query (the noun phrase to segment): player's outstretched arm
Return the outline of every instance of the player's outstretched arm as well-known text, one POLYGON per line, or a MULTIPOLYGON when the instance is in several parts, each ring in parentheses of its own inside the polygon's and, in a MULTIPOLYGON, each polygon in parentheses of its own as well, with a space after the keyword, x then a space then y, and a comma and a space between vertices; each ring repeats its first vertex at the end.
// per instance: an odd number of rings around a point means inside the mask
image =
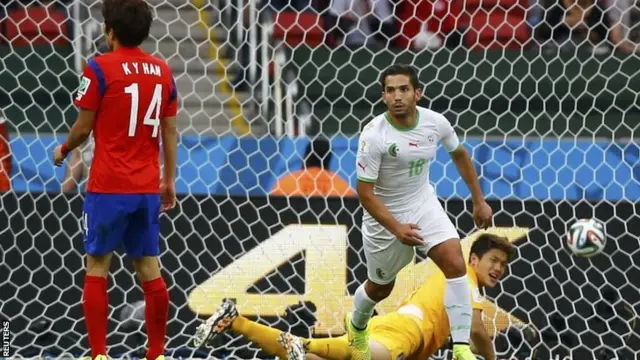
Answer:
POLYGON ((467 185, 472 195, 474 219, 477 226, 485 229, 491 225, 492 211, 491 207, 486 202, 479 183, 478 176, 470 156, 464 147, 460 145, 456 147, 457 148, 449 153, 460 174, 467 185))
POLYGON ((96 111, 81 108, 78 115, 77 119, 72 128, 65 143, 57 147, 54 151, 54 162, 56 166, 61 166, 68 153, 72 151, 85 142, 85 141, 91 133, 96 119, 96 111))
POLYGON ((472 317, 471 337, 472 347, 474 352, 480 355, 487 360, 496 360, 496 357, 491 338, 489 336, 482 320, 482 310, 474 309, 472 317))
POLYGON ((177 163, 177 135, 176 116, 171 116, 163 119, 161 123, 162 138, 164 159, 164 172, 161 187, 162 185, 162 210, 169 210, 175 206, 175 178, 177 163))

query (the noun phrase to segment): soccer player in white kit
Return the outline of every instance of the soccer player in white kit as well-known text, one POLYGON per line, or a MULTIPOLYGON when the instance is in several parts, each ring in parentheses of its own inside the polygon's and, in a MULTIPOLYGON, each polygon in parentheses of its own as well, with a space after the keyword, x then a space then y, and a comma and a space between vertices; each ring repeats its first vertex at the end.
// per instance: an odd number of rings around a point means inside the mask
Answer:
POLYGON ((361 133, 357 157, 358 197, 364 209, 362 232, 369 279, 358 288, 354 296, 352 312, 347 315, 345 323, 354 360, 370 359, 367 325, 376 304, 390 295, 397 273, 413 260, 416 248, 427 254, 447 277, 445 303, 453 344, 453 355, 458 360, 476 359, 469 346, 472 310, 465 265, 458 233, 443 209, 429 181, 429 167, 435 156, 438 143, 442 144, 449 153, 472 195, 474 220, 477 226, 486 228, 491 224, 492 210, 484 199, 471 158, 459 141, 449 121, 441 114, 416 105, 422 95, 415 69, 406 65, 394 65, 383 72, 381 79, 383 100, 389 110, 369 122, 361 133))

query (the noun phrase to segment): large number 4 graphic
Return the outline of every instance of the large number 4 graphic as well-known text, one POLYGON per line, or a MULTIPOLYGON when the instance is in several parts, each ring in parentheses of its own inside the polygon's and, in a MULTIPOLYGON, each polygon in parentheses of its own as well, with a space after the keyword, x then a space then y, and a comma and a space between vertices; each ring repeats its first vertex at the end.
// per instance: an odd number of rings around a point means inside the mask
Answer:
POLYGON ((342 316, 346 301, 350 305, 350 296, 346 295, 347 275, 347 250, 348 238, 347 227, 343 225, 308 225, 294 224, 285 227, 229 265, 195 288, 189 296, 188 303, 193 312, 204 314, 212 314, 223 298, 235 298, 244 315, 253 314, 271 316, 283 314, 288 306, 294 305, 303 300, 313 302, 318 307, 316 330, 322 333, 342 331, 342 316), (305 254, 305 294, 278 293, 256 294, 247 293, 247 288, 301 252, 305 254))
MULTIPOLYGON (((146 125, 153 126, 153 130, 152 137, 155 138, 158 136, 158 130, 160 123, 160 114, 162 99, 162 84, 156 84, 153 95, 144 117, 143 124, 146 125)), ((139 87, 137 83, 133 83, 124 89, 126 93, 131 95, 131 101, 130 118, 128 134, 129 137, 134 137, 136 133, 140 98, 139 100, 139 87)))
MULTIPOLYGON (((352 296, 346 293, 347 285, 347 250, 349 245, 347 227, 343 225, 310 225, 292 224, 285 227, 258 245, 199 285, 189 294, 188 305, 193 312, 202 315, 212 315, 223 298, 235 298, 243 315, 274 316, 282 315, 288 306, 296 304, 301 300, 313 302, 317 307, 315 332, 319 334, 332 334, 344 332, 343 322, 344 314, 352 308, 352 296), (247 289, 301 252, 305 253, 305 293, 301 294, 282 293, 278 294, 268 293, 260 294, 248 293, 247 289)), ((398 274, 392 294, 377 306, 378 312, 382 314, 393 311, 403 299, 421 285, 426 278, 436 273, 438 267, 430 260, 409 264, 398 274)), ((511 324, 522 322, 490 302, 485 302, 484 312, 488 319, 485 323, 491 325, 487 329, 490 335, 505 328, 511 324)), ((487 231, 506 237, 513 242, 525 237, 529 228, 508 227, 506 228, 493 228, 487 231)), ((468 254, 472 241, 482 233, 477 231, 461 241, 464 253, 468 254)))

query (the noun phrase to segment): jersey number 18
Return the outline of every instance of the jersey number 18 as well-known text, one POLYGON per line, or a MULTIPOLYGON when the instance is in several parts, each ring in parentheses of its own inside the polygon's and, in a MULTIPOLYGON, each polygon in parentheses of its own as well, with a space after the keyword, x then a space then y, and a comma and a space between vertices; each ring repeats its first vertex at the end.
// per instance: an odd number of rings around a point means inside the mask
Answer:
POLYGON ((409 177, 415 176, 420 174, 423 170, 426 160, 424 159, 418 159, 416 160, 411 160, 409 163, 409 177))
MULTIPOLYGON (((150 104, 148 105, 146 113, 144 117, 143 124, 146 125, 153 126, 153 130, 152 137, 155 138, 158 136, 158 130, 160 123, 160 113, 162 98, 162 84, 156 84, 154 92, 150 104)), ((124 89, 126 94, 131 94, 131 102, 130 117, 128 135, 130 137, 134 137, 136 132, 138 118, 139 100, 139 88, 137 83, 133 83, 124 89)))

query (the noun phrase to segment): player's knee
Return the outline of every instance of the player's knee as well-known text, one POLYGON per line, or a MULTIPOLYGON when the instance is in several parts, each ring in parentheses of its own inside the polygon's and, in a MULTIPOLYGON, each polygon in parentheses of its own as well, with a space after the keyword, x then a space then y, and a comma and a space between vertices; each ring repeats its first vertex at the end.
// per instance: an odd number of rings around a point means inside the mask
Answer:
POLYGON ((395 360, 391 358, 391 351, 384 345, 377 341, 373 340, 369 340, 369 345, 371 356, 371 360, 395 360))
POLYGON ((463 276, 466 274, 466 265, 462 256, 452 256, 451 259, 442 266, 441 269, 444 274, 446 278, 455 278, 463 276))
POLYGON ((102 277, 106 278, 108 275, 111 262, 112 254, 106 254, 104 255, 87 255, 87 271, 85 275, 102 277))
POLYGON ((158 259, 155 257, 142 257, 133 261, 134 268, 138 276, 141 281, 149 281, 157 278, 161 276, 161 274, 158 259))
POLYGON ((441 243, 430 250, 429 255, 447 278, 454 278, 464 276, 466 273, 466 266, 463 254, 461 248, 459 239, 450 239, 441 243))
POLYGON ((367 281, 365 287, 366 292, 369 297, 373 300, 377 302, 381 301, 387 298, 391 293, 394 287, 394 282, 387 284, 378 284, 371 281, 367 281))

